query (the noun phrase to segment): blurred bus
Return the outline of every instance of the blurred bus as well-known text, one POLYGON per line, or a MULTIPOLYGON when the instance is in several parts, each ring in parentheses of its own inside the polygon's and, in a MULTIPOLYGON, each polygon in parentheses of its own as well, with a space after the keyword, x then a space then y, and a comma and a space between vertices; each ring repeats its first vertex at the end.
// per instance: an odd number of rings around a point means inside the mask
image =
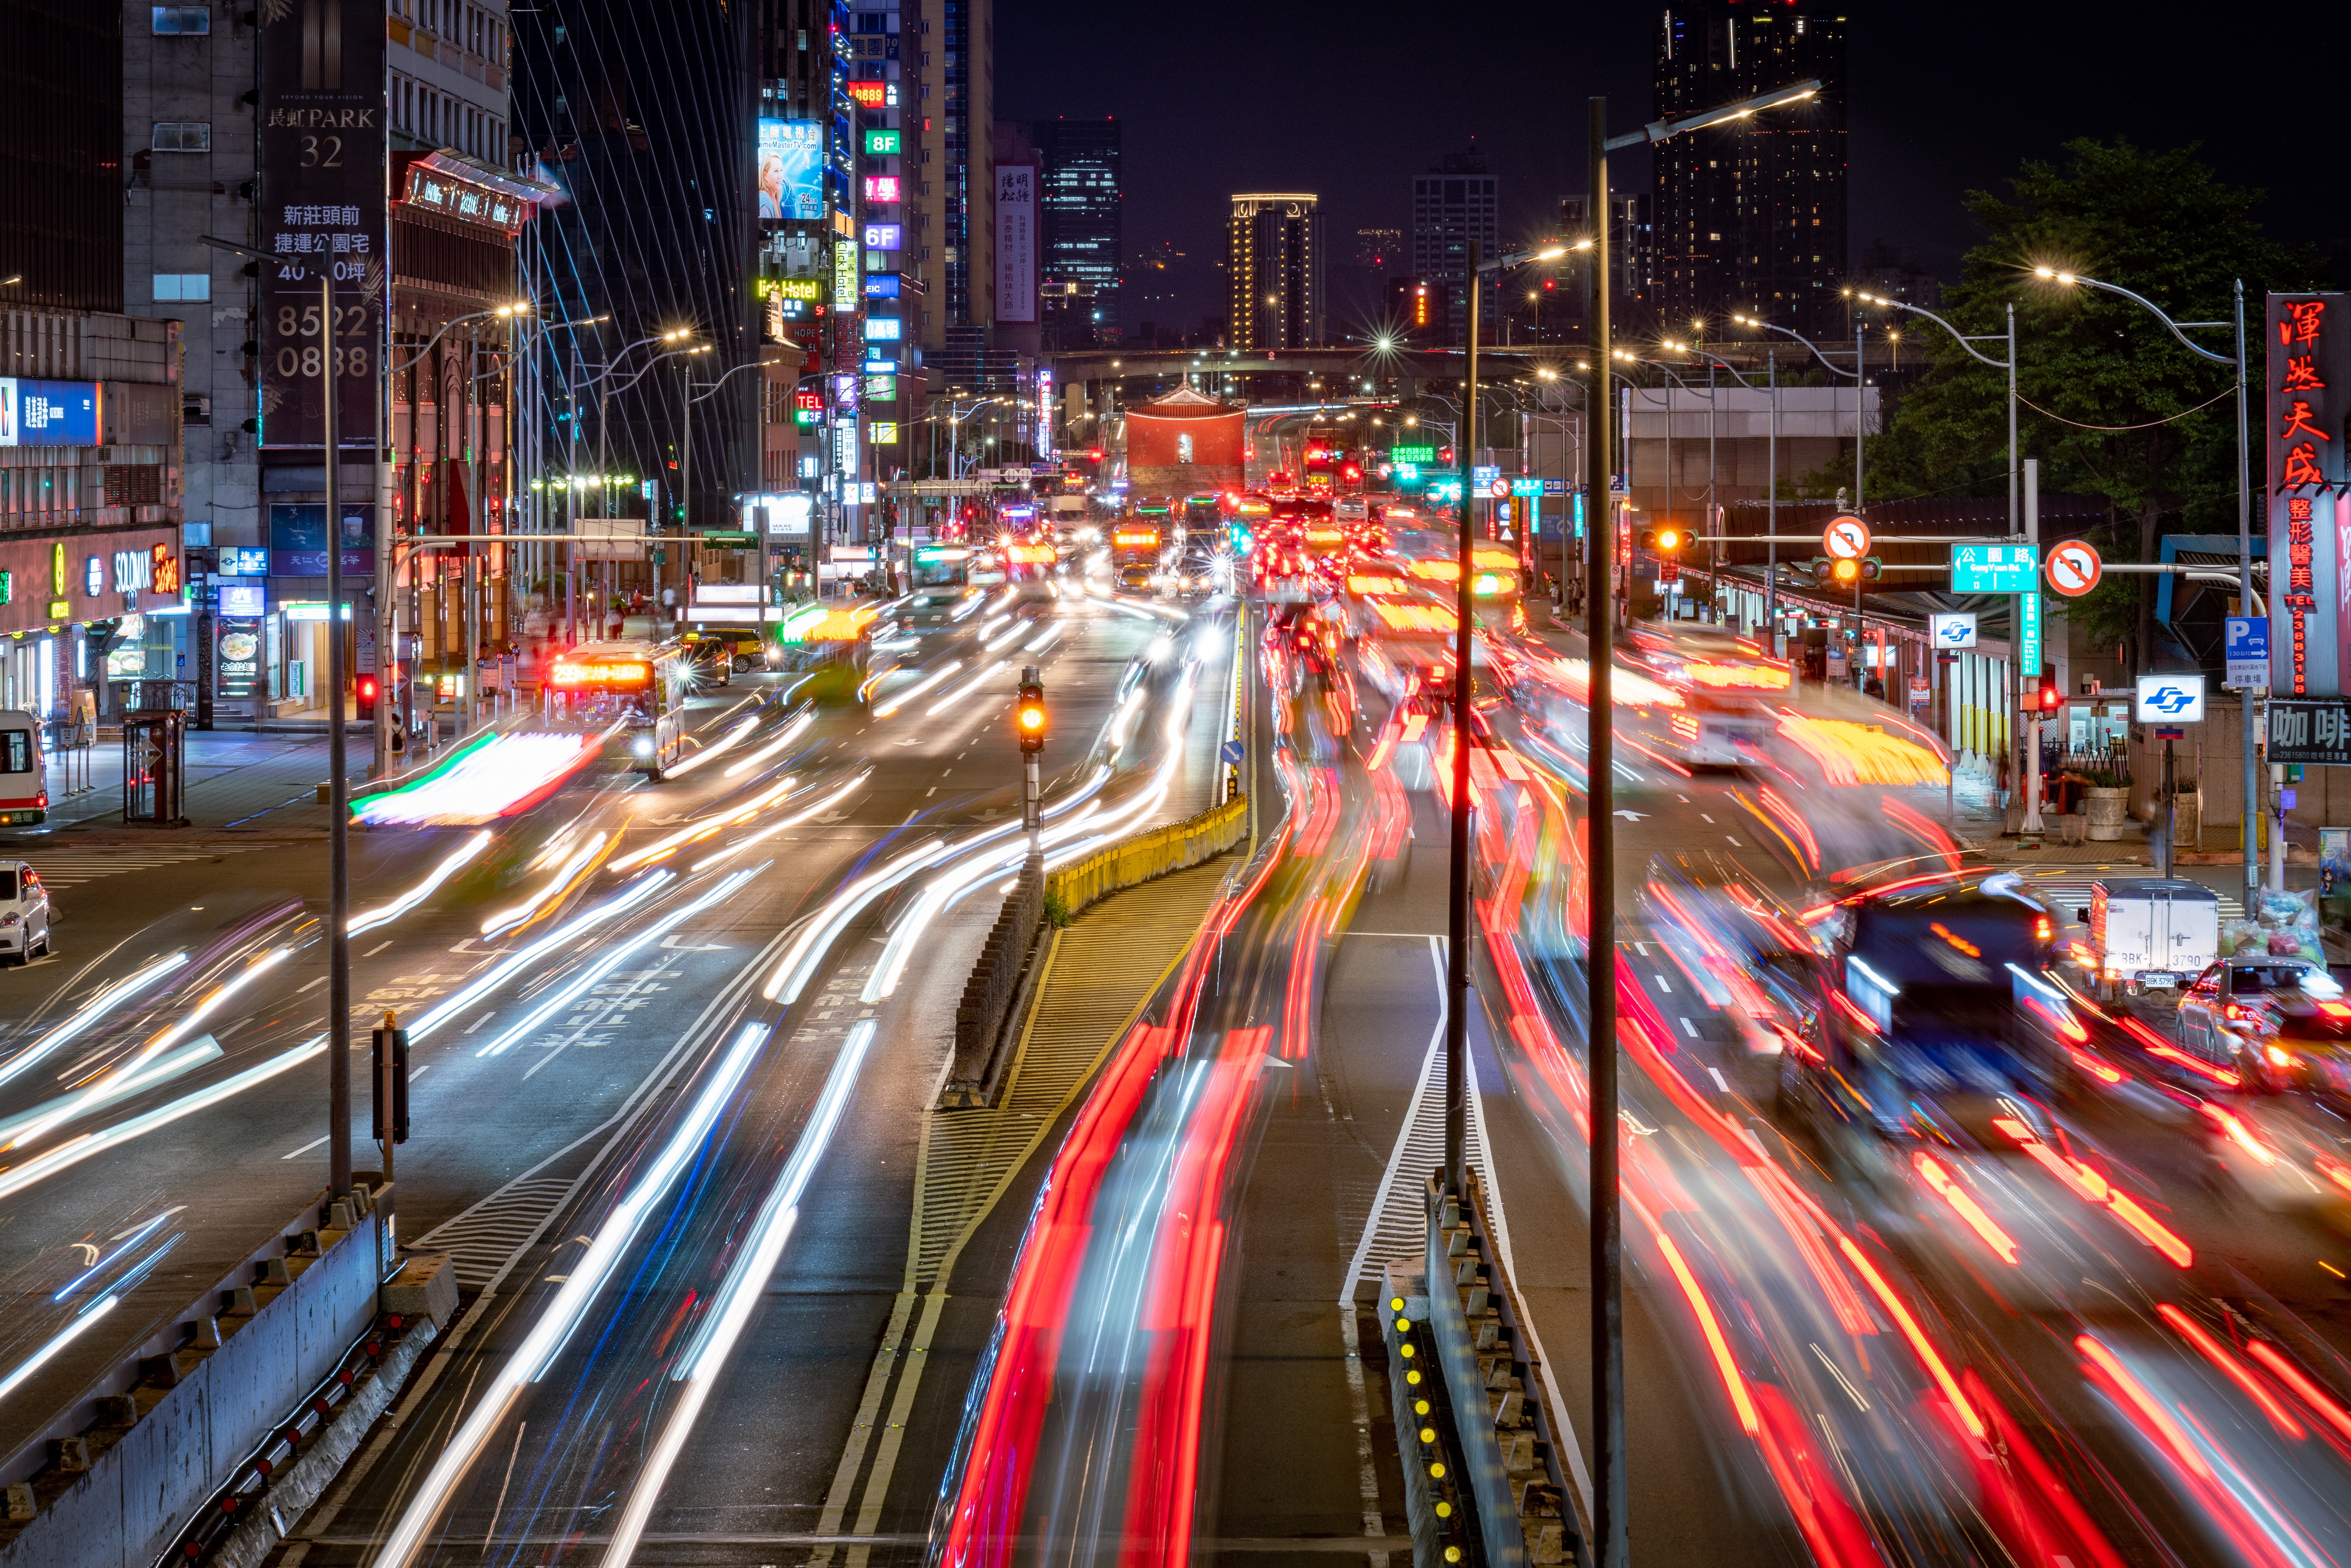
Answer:
POLYGON ((1167 535, 1163 514, 1160 517, 1136 517, 1119 520, 1111 532, 1112 563, 1113 570, 1134 564, 1141 564, 1156 569, 1167 535))
POLYGON ((684 643, 632 640, 584 643, 557 657, 549 666, 547 685, 548 719, 559 728, 604 735, 604 754, 659 783, 683 756, 684 701, 694 684, 693 659, 684 643))

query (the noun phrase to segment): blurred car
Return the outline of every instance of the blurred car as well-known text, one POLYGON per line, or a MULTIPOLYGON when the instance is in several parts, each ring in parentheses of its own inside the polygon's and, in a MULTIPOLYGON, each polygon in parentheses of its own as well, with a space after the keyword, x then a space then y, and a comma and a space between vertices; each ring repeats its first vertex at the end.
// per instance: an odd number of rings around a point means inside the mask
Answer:
POLYGON ((1116 579, 1117 585, 1121 590, 1132 592, 1148 592, 1152 590, 1154 574, 1150 566, 1137 562, 1120 568, 1116 579))
POLYGON ((2176 1018, 2180 1050, 2215 1067, 2235 1071, 2241 1081, 2250 1085, 2262 1081, 2270 1065, 2264 1051, 2277 1034, 2282 1015, 2304 1004, 2340 998, 2342 989, 2319 965, 2291 957, 2255 956, 2225 958, 2209 966, 2181 996, 2176 1018))
POLYGON ((47 894, 33 867, 22 861, 0 861, 0 957, 14 957, 19 964, 51 952, 50 926, 52 915, 47 894))
POLYGON ((689 632, 684 643, 695 683, 704 686, 729 686, 736 664, 736 651, 732 639, 714 636, 697 636, 689 632))

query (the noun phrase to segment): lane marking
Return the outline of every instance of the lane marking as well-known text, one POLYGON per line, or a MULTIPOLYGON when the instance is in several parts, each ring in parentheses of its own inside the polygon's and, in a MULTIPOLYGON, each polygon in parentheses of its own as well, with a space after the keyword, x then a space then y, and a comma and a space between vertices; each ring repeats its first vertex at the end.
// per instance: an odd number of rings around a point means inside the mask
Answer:
POLYGON ((282 1156, 282 1160, 290 1160, 318 1148, 329 1142, 332 1134, 322 1136, 282 1156))
POLYGON ((1730 1088, 1717 1068, 1709 1067, 1708 1070, 1719 1090, 1727 1095, 1731 1092, 1730 1088))

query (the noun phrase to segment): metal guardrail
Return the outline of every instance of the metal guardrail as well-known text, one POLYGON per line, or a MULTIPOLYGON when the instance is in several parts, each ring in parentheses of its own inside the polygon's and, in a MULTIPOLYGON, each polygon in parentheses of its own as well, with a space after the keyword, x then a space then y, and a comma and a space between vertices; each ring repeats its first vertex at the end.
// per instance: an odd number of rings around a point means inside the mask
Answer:
POLYGON ((1207 861, 1235 847, 1248 836, 1248 797, 1238 795, 1224 803, 1189 819, 1133 835, 1049 874, 1045 884, 1048 901, 1059 900, 1058 915, 1064 919, 1113 893, 1207 861))
POLYGON ((1469 1205, 1442 1190, 1434 1176, 1425 1183, 1428 1322, 1476 1520, 1479 1561, 1495 1568, 1541 1568, 1583 1559, 1580 1497, 1569 1486, 1562 1462, 1562 1423, 1552 1408, 1537 1368, 1526 1357, 1530 1336, 1498 1252, 1489 1246, 1482 1177, 1471 1172, 1469 1205))

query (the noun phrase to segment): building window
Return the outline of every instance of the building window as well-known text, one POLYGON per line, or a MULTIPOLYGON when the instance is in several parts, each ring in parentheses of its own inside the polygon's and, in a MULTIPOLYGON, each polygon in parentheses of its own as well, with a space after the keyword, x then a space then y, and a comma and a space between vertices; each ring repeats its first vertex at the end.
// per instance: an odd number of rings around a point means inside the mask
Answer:
POLYGON ((172 301, 209 302, 211 277, 208 273, 159 273, 152 275, 153 287, 152 297, 157 302, 172 301))
POLYGON ((154 122, 150 145, 154 152, 205 152, 210 151, 210 122, 154 122))
POLYGON ((209 7, 203 5, 157 5, 152 7, 152 30, 154 36, 201 36, 209 34, 211 18, 209 7))

